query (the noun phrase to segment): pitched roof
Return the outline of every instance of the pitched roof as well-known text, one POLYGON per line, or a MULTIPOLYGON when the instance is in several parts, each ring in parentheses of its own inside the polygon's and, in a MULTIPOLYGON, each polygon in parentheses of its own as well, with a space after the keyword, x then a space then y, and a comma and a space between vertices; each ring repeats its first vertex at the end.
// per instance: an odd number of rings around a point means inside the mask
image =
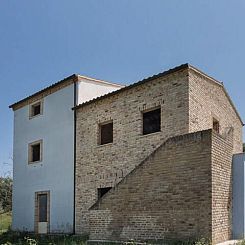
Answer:
POLYGON ((17 105, 30 99, 43 93, 44 92, 57 86, 67 82, 68 80, 72 80, 77 78, 76 74, 74 74, 61 80, 41 90, 29 96, 28 96, 23 99, 16 102, 10 105, 9 108, 13 108, 17 105))
POLYGON ((231 99, 222 82, 221 82, 206 74, 200 70, 191 65, 187 63, 181 65, 176 67, 160 73, 144 79, 130 85, 124 87, 120 89, 95 98, 78 105, 72 109, 76 110, 82 107, 104 99, 111 96, 122 93, 122 92, 141 85, 149 82, 158 78, 163 77, 176 72, 179 71, 186 69, 190 69, 209 79, 211 81, 222 88, 226 96, 229 101, 235 112, 242 124, 243 125, 244 125, 242 120, 234 104, 231 99))
POLYGON ((13 108, 13 109, 20 104, 29 100, 56 87, 64 85, 67 83, 68 84, 72 81, 74 82, 79 81, 83 79, 85 79, 89 81, 98 82, 107 85, 111 85, 120 87, 120 88, 124 86, 114 83, 89 77, 80 75, 78 74, 72 74, 72 75, 65 78, 35 93, 30 95, 19 101, 15 102, 15 103, 10 105, 9 108, 13 108))
POLYGON ((111 96, 122 92, 138 86, 156 79, 173 73, 188 68, 188 63, 187 63, 176 67, 163 72, 152 76, 144 79, 137 82, 124 87, 120 89, 106 94, 95 98, 78 105, 72 109, 78 109, 84 106, 95 102, 111 96))

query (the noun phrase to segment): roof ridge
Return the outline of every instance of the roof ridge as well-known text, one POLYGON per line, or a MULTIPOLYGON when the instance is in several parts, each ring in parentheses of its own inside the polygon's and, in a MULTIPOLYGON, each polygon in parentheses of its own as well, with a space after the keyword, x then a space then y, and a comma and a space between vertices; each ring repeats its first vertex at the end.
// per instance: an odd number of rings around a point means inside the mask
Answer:
POLYGON ((112 82, 105 80, 95 78, 79 74, 75 74, 80 78, 81 78, 93 81, 107 84, 111 85, 115 85, 119 87, 124 87, 124 85, 118 83, 112 82))
POLYGON ((9 104, 9 108, 12 108, 19 104, 28 100, 43 93, 44 92, 57 86, 70 80, 79 81, 79 78, 83 78, 89 80, 106 84, 111 85, 117 86, 122 88, 124 86, 116 83, 113 83, 108 81, 97 79, 91 77, 85 76, 79 75, 81 74, 75 74, 75 73, 71 75, 48 86, 20 100, 10 105, 9 104))

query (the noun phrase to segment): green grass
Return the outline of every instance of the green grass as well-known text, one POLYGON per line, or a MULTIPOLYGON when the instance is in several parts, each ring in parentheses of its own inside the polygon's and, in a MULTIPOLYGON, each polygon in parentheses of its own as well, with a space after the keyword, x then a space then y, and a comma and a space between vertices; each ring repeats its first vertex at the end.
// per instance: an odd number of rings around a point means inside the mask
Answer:
POLYGON ((9 231, 5 232, 0 235, 0 245, 52 245, 85 245, 87 240, 87 237, 76 236, 68 235, 42 235, 30 234, 21 232, 15 232, 9 230, 9 231))
POLYGON ((86 243, 87 237, 83 237, 67 235, 59 235, 61 236, 55 235, 49 235, 43 236, 39 235, 20 232, 15 232, 10 230, 10 229, 12 218, 10 211, 9 213, 1 213, 0 216, 0 245, 33 245, 47 245, 45 244, 52 245, 85 245, 86 243))
MULTIPOLYGON (((19 232, 15 232, 10 230, 11 220, 12 220, 11 213, 6 213, 0 214, 0 245, 85 245, 88 237, 75 236, 69 235, 41 235, 19 232)), ((206 245, 211 244, 203 239, 197 241, 175 242, 169 244, 180 245, 206 245)), ((131 245, 135 244, 134 242, 130 242, 131 245)), ((245 245, 245 242, 240 244, 245 245)), ((160 244, 167 244, 165 243, 157 243, 160 244)), ((146 243, 149 244, 155 244, 153 243, 146 243)))
POLYGON ((2 234, 2 233, 7 231, 9 228, 11 224, 12 218, 11 213, 9 212, 7 213, 1 213, 0 216, 0 234, 2 234))

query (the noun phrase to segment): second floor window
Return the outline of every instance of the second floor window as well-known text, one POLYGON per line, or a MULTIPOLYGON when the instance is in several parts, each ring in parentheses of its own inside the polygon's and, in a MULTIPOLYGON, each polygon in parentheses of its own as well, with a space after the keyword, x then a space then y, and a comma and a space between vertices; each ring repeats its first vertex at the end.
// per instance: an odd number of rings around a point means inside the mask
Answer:
POLYGON ((150 110, 152 111, 143 112, 143 135, 149 134, 152 133, 161 131, 161 108, 156 108, 158 109, 150 110))
POLYGON ((29 163, 33 163, 38 162, 42 160, 42 140, 34 142, 30 144, 29 143, 28 155, 28 159, 29 163))
POLYGON ((113 123, 111 120, 110 122, 104 123, 99 125, 99 144, 101 145, 111 143, 113 142, 113 123))

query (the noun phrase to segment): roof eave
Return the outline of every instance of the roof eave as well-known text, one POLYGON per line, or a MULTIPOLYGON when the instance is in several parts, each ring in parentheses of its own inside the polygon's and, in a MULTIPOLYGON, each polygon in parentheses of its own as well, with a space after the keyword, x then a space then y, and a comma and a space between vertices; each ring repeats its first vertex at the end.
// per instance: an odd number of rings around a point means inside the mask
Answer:
POLYGON ((203 76, 204 76, 219 86, 222 87, 222 88, 232 107, 240 121, 243 127, 245 125, 239 113, 234 104, 225 87, 223 82, 219 81, 208 75, 203 72, 195 67, 191 65, 189 65, 189 68, 194 71, 202 75, 203 76))
POLYGON ((14 110, 15 107, 21 103, 25 102, 35 97, 36 96, 40 95, 45 92, 48 91, 48 90, 60 85, 70 80, 74 80, 74 81, 78 80, 78 75, 76 74, 72 74, 72 75, 61 80, 41 90, 27 97, 26 97, 23 99, 14 103, 9 106, 10 109, 14 110))
POLYGON ((122 92, 132 88, 153 80, 158 78, 163 77, 188 68, 190 64, 186 63, 181 65, 163 72, 152 76, 139 81, 130 85, 129 85, 117 90, 104 95, 93 99, 85 102, 76 106, 71 109, 76 110, 82 107, 95 102, 116 94, 118 94, 122 92))

